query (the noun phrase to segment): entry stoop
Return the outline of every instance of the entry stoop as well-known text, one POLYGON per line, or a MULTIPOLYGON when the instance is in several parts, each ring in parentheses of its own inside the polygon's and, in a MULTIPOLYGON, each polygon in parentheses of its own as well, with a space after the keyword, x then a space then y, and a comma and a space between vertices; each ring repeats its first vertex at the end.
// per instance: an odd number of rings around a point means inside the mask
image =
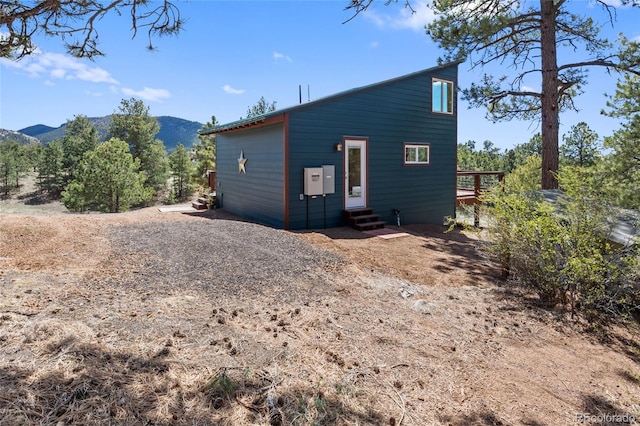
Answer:
POLYGON ((197 200, 193 201, 192 202, 192 207, 196 209, 197 210, 203 210, 207 208, 207 201, 205 197, 199 197, 197 200))
POLYGON ((379 220, 379 215, 373 213, 373 210, 369 208, 360 208, 362 209, 344 210, 344 214, 350 226, 361 231, 384 228, 386 222, 379 220))

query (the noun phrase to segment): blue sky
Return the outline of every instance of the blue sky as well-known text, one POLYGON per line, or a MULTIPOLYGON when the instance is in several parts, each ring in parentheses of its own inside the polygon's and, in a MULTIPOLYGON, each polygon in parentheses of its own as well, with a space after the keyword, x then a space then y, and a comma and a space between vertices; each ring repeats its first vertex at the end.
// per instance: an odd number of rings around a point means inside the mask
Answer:
MULTIPOLYGON (((60 39, 36 38, 41 53, 17 62, 0 60, 0 128, 16 130, 35 124, 44 124, 56 127, 77 115, 104 116, 115 111, 123 98, 135 97, 144 101, 153 115, 169 115, 205 123, 214 114, 221 123, 237 120, 263 96, 269 101, 276 101, 279 108, 298 104, 300 84, 303 88, 303 100, 317 98, 432 67, 442 53, 424 32, 424 26, 432 16, 427 8, 417 7, 418 13, 412 15, 398 3, 387 7, 381 1, 367 12, 344 24, 352 15, 343 9, 347 1, 196 1, 179 3, 182 15, 187 21, 183 32, 176 37, 155 39, 156 51, 146 51, 147 35, 141 32, 133 41, 127 16, 112 15, 99 23, 100 47, 108 54, 93 61, 72 58, 65 54, 60 39)), ((474 139, 480 147, 485 139, 504 149, 527 141, 538 131, 539 123, 516 121, 494 124, 486 120, 482 110, 470 110, 460 101, 459 110, 459 143, 474 139)), ((562 115, 561 134, 579 121, 585 121, 603 138, 619 128, 619 119, 603 118, 599 112, 605 105, 604 93, 614 93, 617 76, 592 70, 586 93, 576 100, 581 112, 562 115)), ((602 33, 613 40, 620 32, 632 39, 640 39, 640 8, 620 8, 614 28, 607 21, 607 16, 587 0, 575 0, 571 6, 603 23, 602 33)), ((460 86, 465 87, 482 75, 465 63, 460 65, 460 86)), ((523 82, 535 88, 538 82, 523 82)), ((502 73, 496 65, 492 72, 502 73)))

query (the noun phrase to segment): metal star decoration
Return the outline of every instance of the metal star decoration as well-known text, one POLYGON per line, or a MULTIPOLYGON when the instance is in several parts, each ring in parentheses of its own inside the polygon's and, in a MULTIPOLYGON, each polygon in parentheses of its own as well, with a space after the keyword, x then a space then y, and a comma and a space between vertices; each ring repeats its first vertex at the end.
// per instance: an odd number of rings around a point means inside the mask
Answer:
POLYGON ((238 167, 239 173, 245 173, 246 175, 246 170, 245 165, 247 161, 247 160, 244 156, 243 150, 241 150, 241 153, 239 158, 238 159, 238 167))

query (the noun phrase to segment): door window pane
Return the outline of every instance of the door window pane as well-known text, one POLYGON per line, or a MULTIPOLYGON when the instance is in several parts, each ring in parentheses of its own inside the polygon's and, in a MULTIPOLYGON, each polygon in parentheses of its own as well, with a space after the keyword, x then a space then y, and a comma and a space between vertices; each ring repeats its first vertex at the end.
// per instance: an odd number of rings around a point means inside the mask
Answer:
POLYGON ((360 147, 349 147, 348 152, 348 165, 349 169, 348 180, 348 197, 360 197, 361 195, 362 182, 361 179, 361 151, 360 147))

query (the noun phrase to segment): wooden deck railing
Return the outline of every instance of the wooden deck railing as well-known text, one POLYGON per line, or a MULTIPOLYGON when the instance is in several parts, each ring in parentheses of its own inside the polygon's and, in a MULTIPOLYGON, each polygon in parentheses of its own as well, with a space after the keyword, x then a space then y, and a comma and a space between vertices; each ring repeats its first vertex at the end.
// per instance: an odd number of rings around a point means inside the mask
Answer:
POLYGON ((461 206, 474 205, 474 227, 480 227, 480 211, 479 206, 480 202, 479 198, 483 191, 494 185, 503 181, 505 173, 502 171, 480 171, 458 170, 457 175, 456 207, 461 206))

